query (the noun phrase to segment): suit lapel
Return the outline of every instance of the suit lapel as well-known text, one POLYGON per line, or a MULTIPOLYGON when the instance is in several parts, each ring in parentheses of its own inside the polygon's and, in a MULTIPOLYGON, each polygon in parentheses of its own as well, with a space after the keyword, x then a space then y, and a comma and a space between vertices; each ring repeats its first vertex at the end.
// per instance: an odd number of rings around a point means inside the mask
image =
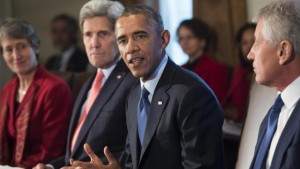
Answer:
POLYGON ((77 140, 75 144, 73 154, 76 153, 76 152, 78 148, 82 148, 83 143, 82 142, 87 134, 90 128, 99 115, 101 113, 104 106, 110 99, 126 75, 126 72, 122 71, 118 71, 120 67, 125 66, 122 61, 120 61, 112 72, 103 86, 95 101, 90 110, 79 133, 77 140))
POLYGON ((174 73, 176 69, 176 64, 169 59, 167 64, 159 81, 156 87, 151 103, 150 110, 148 114, 148 119, 145 131, 144 139, 143 144, 141 151, 139 162, 141 162, 145 152, 150 144, 151 140, 154 136, 161 119, 161 117, 167 105, 169 100, 169 96, 167 92, 168 90, 171 86, 173 79, 174 73))
POLYGON ((271 110, 271 107, 268 112, 264 118, 261 124, 260 129, 258 134, 257 143, 256 143, 254 155, 252 159, 251 166, 250 168, 253 168, 254 167, 254 163, 258 152, 258 148, 259 148, 261 144, 267 128, 268 118, 269 114, 271 110))
POLYGON ((71 153, 70 149, 71 143, 75 128, 76 128, 79 117, 80 117, 81 111, 82 106, 86 99, 86 96, 95 77, 96 73, 94 73, 85 83, 82 87, 76 99, 73 109, 72 115, 68 132, 68 136, 66 152, 65 161, 67 165, 69 162, 70 157, 71 153))
POLYGON ((143 145, 141 151, 140 160, 141 160, 150 142, 153 137, 160 122, 161 118, 162 115, 168 103, 169 97, 166 91, 169 88, 167 87, 163 87, 156 92, 157 97, 153 98, 151 104, 150 110, 148 115, 148 119, 145 131, 145 133, 143 145))
POLYGON ((138 137, 137 130, 137 106, 139 101, 140 95, 140 84, 139 82, 131 93, 129 98, 130 102, 128 102, 128 107, 126 117, 127 118, 126 120, 128 131, 128 135, 130 143, 130 149, 133 166, 133 168, 137 168, 138 161, 139 147, 138 137))
POLYGON ((299 99, 296 105, 296 106, 288 120, 288 121, 285 127, 284 128, 276 146, 276 149, 273 156, 272 163, 270 168, 280 168, 281 165, 283 161, 285 153, 294 137, 297 130, 299 130, 299 128, 294 126, 296 125, 294 124, 298 124, 300 120, 300 104, 299 99))

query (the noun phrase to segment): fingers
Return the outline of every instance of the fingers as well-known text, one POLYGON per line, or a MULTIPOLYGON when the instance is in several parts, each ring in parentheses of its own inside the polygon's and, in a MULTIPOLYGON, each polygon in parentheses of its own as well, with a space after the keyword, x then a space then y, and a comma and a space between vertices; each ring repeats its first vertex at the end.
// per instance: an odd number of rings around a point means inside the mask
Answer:
POLYGON ((93 163, 103 165, 103 163, 97 156, 93 151, 89 145, 88 144, 84 144, 84 149, 87 154, 90 158, 91 159, 91 163, 93 163))
MULTIPOLYGON (((102 169, 103 166, 100 166, 96 164, 90 162, 74 161, 73 161, 72 165, 72 169, 102 169)), ((68 169, 70 169, 69 167, 68 169)))
POLYGON ((89 162, 76 161, 72 159, 70 159, 70 163, 72 167, 72 168, 79 169, 77 168, 92 169, 101 169, 105 168, 116 169, 120 169, 120 167, 116 159, 110 151, 109 152, 107 145, 104 149, 104 153, 107 159, 108 159, 109 165, 105 166, 103 163, 93 151, 89 145, 88 144, 84 144, 84 149, 87 154, 90 158, 91 161, 89 162))
POLYGON ((71 158, 70 159, 69 161, 71 166, 73 166, 73 164, 75 160, 71 158))
POLYGON ((104 153, 106 157, 108 160, 109 164, 116 163, 117 163, 117 161, 115 157, 113 155, 109 150, 107 146, 105 146, 104 151, 104 153))
POLYGON ((81 167, 75 167, 69 166, 65 166, 59 169, 81 169, 81 167))
POLYGON ((41 163, 38 163, 37 165, 32 168, 34 169, 45 169, 45 165, 41 163))

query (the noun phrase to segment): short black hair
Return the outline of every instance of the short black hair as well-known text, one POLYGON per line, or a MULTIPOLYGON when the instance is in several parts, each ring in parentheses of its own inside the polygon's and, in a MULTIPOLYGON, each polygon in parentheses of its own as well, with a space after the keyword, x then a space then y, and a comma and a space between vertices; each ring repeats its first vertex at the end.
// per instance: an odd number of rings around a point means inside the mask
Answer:
POLYGON ((64 13, 54 16, 51 22, 52 24, 57 21, 60 20, 62 20, 66 22, 68 26, 72 29, 70 29, 73 33, 77 33, 77 32, 79 29, 78 21, 73 17, 67 14, 64 13))
POLYGON ((217 35, 214 29, 213 29, 206 23, 198 18, 191 18, 193 19, 189 19, 182 21, 177 29, 177 35, 178 37, 180 28, 184 26, 185 27, 191 30, 196 38, 200 39, 204 39, 206 41, 206 45, 204 48, 204 52, 207 52, 216 50, 217 46, 217 42, 218 40, 217 35))
POLYGON ((250 30, 254 30, 255 32, 256 27, 256 23, 245 23, 238 31, 236 35, 236 43, 238 46, 238 56, 240 63, 243 67, 252 66, 252 65, 243 55, 241 48, 242 38, 245 31, 250 30))

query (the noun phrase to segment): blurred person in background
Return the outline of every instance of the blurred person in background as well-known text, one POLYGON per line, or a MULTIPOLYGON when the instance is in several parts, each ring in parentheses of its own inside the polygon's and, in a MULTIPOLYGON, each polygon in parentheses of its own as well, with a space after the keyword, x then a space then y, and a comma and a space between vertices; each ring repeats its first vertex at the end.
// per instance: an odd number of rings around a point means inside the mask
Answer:
POLYGON ((253 73, 252 61, 248 60, 247 57, 248 53, 249 53, 254 42, 254 32, 256 27, 256 23, 247 23, 242 26, 238 32, 236 37, 236 41, 238 48, 238 54, 239 64, 234 67, 233 73, 230 85, 223 104, 223 110, 226 118, 232 120, 236 122, 243 122, 245 118, 247 108, 249 91, 250 91, 251 81, 253 73))
POLYGON ((245 23, 239 30, 236 36, 236 40, 238 55, 239 63, 233 69, 233 74, 231 78, 231 82, 223 103, 223 110, 225 118, 223 126, 224 142, 224 150, 227 167, 227 169, 234 169, 236 164, 239 144, 241 131, 246 114, 248 103, 251 84, 252 79, 253 75, 253 71, 252 62, 246 58, 249 53, 254 42, 254 32, 257 24, 251 23, 245 23))
POLYGON ((226 67, 220 63, 212 59, 212 58, 209 54, 214 48, 216 44, 216 36, 213 31, 206 23, 196 18, 186 20, 182 21, 177 29, 178 41, 184 53, 188 55, 188 62, 181 67, 183 67, 198 74, 210 87, 214 92, 221 103, 223 102, 227 89, 229 79, 228 75, 228 71, 226 67))
POLYGON ((0 26, 0 50, 7 65, 15 75, 3 88, 0 95, 0 165, 4 165, 15 166, 25 168, 31 168, 39 162, 47 162, 61 155, 65 152, 66 140, 67 131, 71 113, 71 103, 72 101, 70 89, 64 81, 48 73, 43 66, 38 63, 38 58, 40 46, 40 41, 38 36, 32 25, 24 20, 14 19, 6 19, 0 26))
POLYGON ((51 24, 51 31, 52 41, 54 46, 58 52, 58 53, 50 57, 47 61, 45 66, 48 70, 55 71, 61 71, 82 72, 87 70, 89 64, 88 59, 85 52, 81 50, 78 46, 78 23, 76 19, 66 14, 59 14, 52 19, 51 24))

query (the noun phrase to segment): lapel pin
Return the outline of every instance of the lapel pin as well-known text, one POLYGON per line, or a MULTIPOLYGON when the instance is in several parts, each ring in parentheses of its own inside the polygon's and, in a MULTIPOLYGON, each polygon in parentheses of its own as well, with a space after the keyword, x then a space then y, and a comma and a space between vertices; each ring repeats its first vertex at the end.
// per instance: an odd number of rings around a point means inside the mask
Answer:
POLYGON ((158 101, 158 105, 162 105, 163 104, 162 101, 158 101))
POLYGON ((117 75, 117 79, 121 79, 121 75, 117 75))

